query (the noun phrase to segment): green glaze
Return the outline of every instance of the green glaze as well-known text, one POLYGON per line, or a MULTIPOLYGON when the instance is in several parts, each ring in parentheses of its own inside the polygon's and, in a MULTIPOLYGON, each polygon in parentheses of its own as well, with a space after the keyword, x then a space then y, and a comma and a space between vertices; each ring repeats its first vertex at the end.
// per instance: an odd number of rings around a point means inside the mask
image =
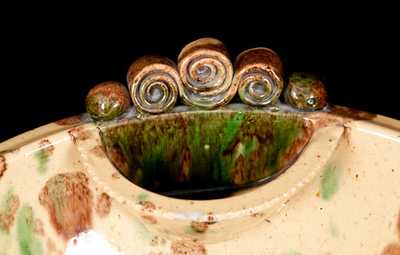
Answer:
POLYGON ((38 164, 38 168, 37 168, 39 173, 42 174, 46 172, 47 168, 47 164, 49 160, 49 156, 45 151, 44 149, 41 149, 34 154, 34 155, 36 159, 38 164))
POLYGON ((24 205, 20 210, 18 214, 17 221, 17 236, 21 255, 40 255, 44 254, 43 247, 41 242, 34 234, 34 217, 32 207, 28 206, 29 205, 24 205))
POLYGON ((289 81, 294 83, 301 84, 306 87, 310 87, 311 86, 317 81, 317 77, 314 75, 306 73, 296 72, 290 76, 289 81))
POLYGON ((166 114, 162 116, 131 120, 127 123, 102 128, 101 137, 109 157, 116 166, 125 165, 115 159, 122 160, 128 165, 130 169, 120 169, 129 179, 143 187, 155 191, 164 191, 189 188, 206 188, 227 185, 241 185, 277 174, 280 170, 285 169, 298 154, 308 141, 312 132, 307 132, 305 120, 300 116, 293 114, 275 114, 258 111, 208 111, 166 114), (120 155, 116 156, 117 151, 120 155))
POLYGON ((103 121, 114 119, 124 113, 128 108, 130 104, 129 94, 127 90, 123 84, 116 82, 111 81, 107 82, 104 82, 97 85, 90 90, 86 98, 86 107, 87 111, 91 116, 94 120, 103 121))
POLYGON ((335 167, 328 165, 330 166, 326 167, 323 173, 321 180, 321 195, 322 199, 326 200, 330 200, 337 191, 338 189, 338 182, 339 174, 335 167))

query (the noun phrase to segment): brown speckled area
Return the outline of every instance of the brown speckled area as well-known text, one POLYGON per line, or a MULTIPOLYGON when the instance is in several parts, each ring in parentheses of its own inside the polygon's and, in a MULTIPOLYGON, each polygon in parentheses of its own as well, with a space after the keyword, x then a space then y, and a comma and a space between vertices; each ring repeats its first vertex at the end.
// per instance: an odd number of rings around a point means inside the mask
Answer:
POLYGON ((191 223, 191 227, 195 232, 202 233, 206 232, 208 228, 208 224, 209 223, 205 222, 192 221, 191 223))
POLYGON ((33 227, 33 232, 36 234, 43 236, 45 235, 43 222, 42 221, 41 219, 35 219, 33 227))
POLYGON ((78 116, 73 116, 59 120, 54 122, 55 123, 61 126, 67 126, 79 124, 81 123, 80 116, 76 115, 78 116))
POLYGON ((171 244, 171 250, 173 255, 206 255, 207 251, 204 245, 198 242, 190 240, 178 240, 180 241, 176 241, 171 244))
POLYGON ((151 240, 151 243, 149 243, 153 246, 165 245, 166 244, 166 240, 163 238, 158 236, 154 236, 151 240))
POLYGON ((399 240, 400 242, 400 210, 399 212, 397 222, 397 232, 399 240))
POLYGON ((77 127, 69 130, 68 133, 70 135, 71 139, 75 144, 79 141, 83 141, 89 139, 91 136, 90 132, 86 130, 82 127, 77 127))
POLYGON ((81 232, 91 228, 92 224, 92 214, 93 200, 92 193, 88 186, 88 177, 82 172, 59 174, 49 179, 46 184, 42 189, 39 195, 39 203, 46 208, 51 222, 57 233, 63 237, 66 241, 81 232))
POLYGON ((156 207, 152 202, 148 201, 139 201, 139 204, 142 205, 142 209, 143 211, 152 212, 156 209, 156 207))
POLYGON ((390 243, 392 244, 387 245, 384 249, 381 255, 400 255, 400 244, 394 243, 390 243))
POLYGON ((107 216, 110 213, 112 204, 110 196, 106 193, 103 192, 97 199, 96 208, 96 212, 99 216, 103 218, 107 216))
POLYGON ((157 220, 154 216, 150 215, 142 215, 141 217, 148 223, 153 224, 157 224, 158 221, 157 220))
POLYGON ((4 208, 0 208, 0 230, 4 230, 7 232, 9 232, 15 220, 15 216, 20 205, 20 201, 18 196, 12 193, 10 193, 5 202, 5 206, 4 208))
POLYGON ((6 160, 4 156, 2 155, 0 155, 0 178, 2 177, 5 172, 7 168, 6 160))
POLYGON ((107 155, 105 155, 105 150, 104 146, 100 145, 97 145, 91 149, 90 152, 91 153, 97 157, 102 158, 103 158, 107 155))

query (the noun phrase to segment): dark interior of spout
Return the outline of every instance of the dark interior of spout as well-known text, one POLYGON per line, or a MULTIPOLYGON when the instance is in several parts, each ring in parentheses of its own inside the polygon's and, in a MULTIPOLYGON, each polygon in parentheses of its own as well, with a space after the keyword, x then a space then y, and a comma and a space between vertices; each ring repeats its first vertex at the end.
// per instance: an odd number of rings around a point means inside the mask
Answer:
POLYGON ((153 116, 142 119, 133 119, 127 122, 102 128, 101 135, 108 157, 117 169, 132 182, 151 191, 174 197, 196 199, 207 199, 227 196, 233 191, 265 182, 277 176, 295 160, 309 140, 312 133, 305 119, 295 114, 270 113, 259 111, 200 111, 196 112, 175 113, 153 116))

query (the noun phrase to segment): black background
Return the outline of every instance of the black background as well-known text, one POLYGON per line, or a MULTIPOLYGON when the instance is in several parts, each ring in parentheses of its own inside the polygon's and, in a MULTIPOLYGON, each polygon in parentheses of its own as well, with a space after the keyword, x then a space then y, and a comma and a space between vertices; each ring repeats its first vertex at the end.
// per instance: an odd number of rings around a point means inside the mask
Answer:
POLYGON ((19 15, 23 20, 15 17, 7 18, 2 34, 2 76, 0 108, 1 112, 0 141, 4 140, 49 122, 80 113, 85 111, 84 101, 86 93, 94 85, 105 80, 117 80, 125 83, 126 72, 131 62, 136 58, 146 54, 160 54, 176 60, 178 53, 185 44, 201 37, 216 37, 225 43, 233 59, 241 51, 252 47, 263 46, 273 48, 282 58, 286 74, 295 71, 305 71, 317 74, 324 80, 328 90, 330 103, 343 105, 400 119, 398 83, 395 78, 398 72, 397 67, 396 23, 388 13, 378 13, 376 9, 367 14, 358 9, 339 12, 328 8, 293 15, 278 9, 275 16, 269 15, 272 10, 256 12, 258 7, 250 6, 251 13, 242 8, 223 17, 217 11, 197 14, 176 15, 165 12, 149 14, 144 18, 138 15, 149 10, 139 8, 123 14, 115 11, 98 12, 86 10, 77 13, 68 11, 63 12, 47 11, 19 15), (362 17, 356 17, 355 12, 364 13, 362 17))

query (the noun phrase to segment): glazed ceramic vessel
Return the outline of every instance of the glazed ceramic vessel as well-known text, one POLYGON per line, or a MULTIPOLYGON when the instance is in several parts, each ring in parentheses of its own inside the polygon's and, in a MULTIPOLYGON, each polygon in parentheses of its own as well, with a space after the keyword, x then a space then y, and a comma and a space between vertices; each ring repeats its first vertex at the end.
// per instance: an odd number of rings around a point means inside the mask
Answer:
POLYGON ((143 254, 147 255, 210 254, 276 254, 281 255, 332 254, 400 254, 400 122, 386 117, 328 104, 326 92, 322 82, 315 76, 295 73, 285 82, 279 56, 270 49, 256 48, 244 51, 232 65, 225 46, 216 39, 204 38, 187 45, 178 57, 178 63, 159 56, 144 57, 132 63, 127 78, 129 91, 121 84, 112 81, 99 84, 88 93, 87 113, 55 122, 25 133, 0 144, 0 254, 75 254, 143 254), (280 102, 279 95, 285 98, 285 103, 280 102))

